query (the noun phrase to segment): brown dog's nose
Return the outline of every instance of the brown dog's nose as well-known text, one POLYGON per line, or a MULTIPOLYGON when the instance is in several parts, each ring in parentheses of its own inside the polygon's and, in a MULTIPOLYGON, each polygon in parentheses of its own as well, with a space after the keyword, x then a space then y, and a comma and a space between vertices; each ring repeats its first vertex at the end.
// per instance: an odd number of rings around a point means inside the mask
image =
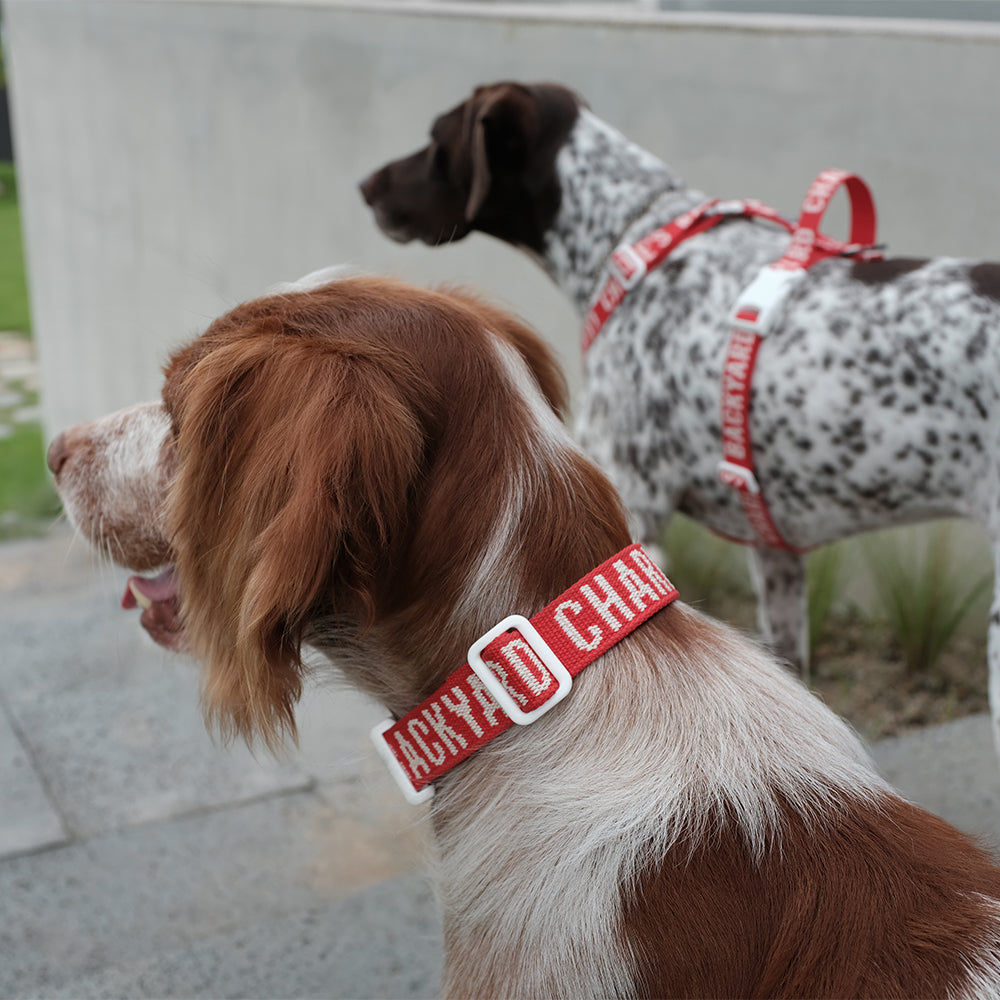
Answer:
POLYGON ((54 475, 58 475, 69 456, 69 448, 67 442, 65 433, 60 433, 51 443, 47 452, 47 463, 48 467, 54 475))

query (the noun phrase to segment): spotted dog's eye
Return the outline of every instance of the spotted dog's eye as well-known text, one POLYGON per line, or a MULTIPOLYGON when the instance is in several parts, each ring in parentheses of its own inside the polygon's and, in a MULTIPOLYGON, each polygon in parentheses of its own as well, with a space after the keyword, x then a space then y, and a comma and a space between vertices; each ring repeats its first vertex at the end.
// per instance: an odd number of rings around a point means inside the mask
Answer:
POLYGON ((448 169, 448 157, 447 150, 441 145, 435 145, 432 152, 432 169, 434 173, 440 176, 446 176, 448 169))

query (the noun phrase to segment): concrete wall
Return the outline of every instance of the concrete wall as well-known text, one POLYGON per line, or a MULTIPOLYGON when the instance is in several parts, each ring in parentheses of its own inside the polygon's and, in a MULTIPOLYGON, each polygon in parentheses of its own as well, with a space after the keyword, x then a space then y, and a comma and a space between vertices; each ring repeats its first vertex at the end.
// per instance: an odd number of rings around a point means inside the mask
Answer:
POLYGON ((431 116, 460 100, 474 84, 501 78, 557 79, 582 91, 596 112, 665 158, 696 186, 719 196, 756 196, 794 215, 807 182, 825 165, 845 166, 861 173, 875 188, 883 234, 895 252, 1000 256, 999 130, 1000 28, 983 25, 660 14, 629 7, 555 5, 546 12, 528 5, 298 2, 227 0, 5 0, 4 16, 35 328, 42 364, 44 417, 49 430, 159 392, 159 367, 171 347, 201 330, 212 317, 270 284, 338 260, 424 282, 457 279, 481 285, 521 312, 558 343, 571 375, 577 377, 576 318, 538 268, 510 249, 479 234, 449 248, 397 247, 378 234, 354 186, 369 169, 422 143, 431 116))

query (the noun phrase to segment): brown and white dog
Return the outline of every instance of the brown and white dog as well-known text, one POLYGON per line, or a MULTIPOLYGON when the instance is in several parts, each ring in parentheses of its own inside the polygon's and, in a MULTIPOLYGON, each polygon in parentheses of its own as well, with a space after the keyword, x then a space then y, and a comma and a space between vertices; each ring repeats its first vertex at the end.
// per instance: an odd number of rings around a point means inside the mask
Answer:
MULTIPOLYGON (((400 716, 429 695, 464 660, 469 644, 512 611, 530 616, 630 541, 625 512, 605 476, 577 449, 558 417, 565 403, 563 378, 542 341, 512 318, 466 294, 424 291, 379 278, 353 277, 318 286, 308 283, 238 306, 168 363, 162 400, 67 430, 52 443, 48 459, 70 516, 84 535, 118 562, 141 573, 170 568, 154 580, 131 579, 147 628, 160 643, 188 650, 203 663, 205 712, 221 729, 274 744, 293 731, 306 645, 328 655, 351 682, 400 716)), ((985 853, 956 830, 897 796, 874 771, 855 735, 756 644, 676 602, 652 616, 580 675, 568 697, 534 725, 510 729, 439 779, 431 807, 445 915, 446 991, 449 996, 1000 997, 1000 873, 985 853)))

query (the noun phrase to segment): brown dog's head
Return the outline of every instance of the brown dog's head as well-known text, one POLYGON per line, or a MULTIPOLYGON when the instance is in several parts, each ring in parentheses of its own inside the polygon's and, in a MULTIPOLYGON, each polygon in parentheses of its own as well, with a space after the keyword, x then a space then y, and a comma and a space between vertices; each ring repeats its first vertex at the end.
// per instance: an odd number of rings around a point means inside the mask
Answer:
POLYGON ((554 168, 556 156, 575 123, 582 102, 573 92, 557 84, 526 85, 508 82, 478 87, 469 99, 433 121, 430 144, 409 156, 387 164, 360 182, 361 193, 374 212, 379 227, 393 239, 403 243, 417 238, 432 246, 460 239, 473 230, 480 230, 512 244, 541 253, 543 236, 559 208, 560 191, 554 168))
MULTIPOLYGON (((411 707, 459 655, 450 623, 490 538, 512 509, 511 483, 521 483, 531 456, 548 454, 538 441, 539 414, 562 411, 566 386, 554 359, 540 339, 513 318, 467 295, 422 290, 385 279, 354 277, 311 289, 273 295, 238 306, 169 360, 161 402, 139 406, 64 432, 50 446, 49 462, 68 513, 81 532, 121 564, 141 573, 166 572, 132 579, 123 604, 143 606, 142 622, 158 643, 190 651, 203 663, 206 712, 227 731, 261 736, 272 745, 294 727, 292 710, 301 688, 303 643, 355 659, 352 681, 390 706, 411 707), (376 653, 391 647, 399 673, 378 672, 376 653)), ((518 505, 518 517, 551 535, 544 476, 518 505)), ((531 570, 543 588, 555 589, 544 564, 531 570)))

